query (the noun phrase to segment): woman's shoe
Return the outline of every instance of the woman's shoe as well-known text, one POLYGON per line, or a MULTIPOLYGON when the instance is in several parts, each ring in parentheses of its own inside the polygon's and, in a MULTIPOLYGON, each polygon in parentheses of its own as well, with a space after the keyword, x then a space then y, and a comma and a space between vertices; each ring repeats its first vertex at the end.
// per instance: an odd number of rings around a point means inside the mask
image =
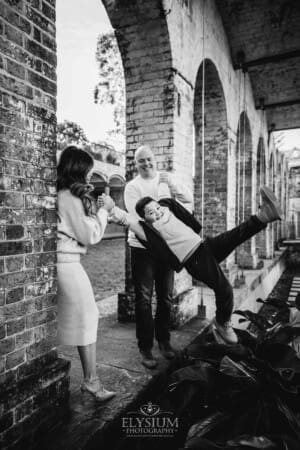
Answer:
POLYGON ((100 382, 99 378, 95 378, 90 380, 86 380, 81 384, 80 388, 82 392, 86 392, 92 395, 97 401, 102 402, 106 401, 112 398, 116 395, 116 392, 106 390, 100 382))

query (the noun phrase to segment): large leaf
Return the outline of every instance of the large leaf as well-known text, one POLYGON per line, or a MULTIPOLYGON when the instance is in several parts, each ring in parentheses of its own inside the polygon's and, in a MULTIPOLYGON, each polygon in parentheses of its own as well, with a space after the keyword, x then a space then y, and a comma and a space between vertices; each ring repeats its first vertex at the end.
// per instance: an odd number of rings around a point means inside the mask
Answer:
POLYGON ((247 368, 242 364, 244 363, 238 363, 233 361, 227 356, 225 356, 222 360, 220 364, 220 372, 221 372, 227 375, 235 378, 239 378, 243 379, 244 382, 249 382, 256 383, 256 379, 253 372, 251 373, 248 368, 247 368))
POLYGON ((203 436, 215 428, 215 427, 228 420, 228 416, 221 412, 217 412, 213 414, 196 423, 192 426, 188 432, 186 440, 186 445, 192 444, 197 442, 198 438, 203 436))
POLYGON ((218 364, 223 357, 227 355, 231 358, 238 361, 246 358, 250 356, 249 350, 244 345, 238 344, 234 346, 230 345, 215 343, 216 342, 199 345, 194 345, 188 349, 189 355, 196 359, 201 359, 213 361, 218 364))
POLYGON ((300 336, 300 326, 295 326, 279 324, 275 324, 277 325, 268 330, 267 331, 264 338, 268 343, 289 344, 293 339, 299 336, 300 336))
MULTIPOLYGON (((223 450, 234 449, 238 450, 241 449, 249 449, 247 450, 256 449, 278 449, 276 443, 269 438, 262 436, 252 436, 244 435, 238 437, 223 444, 218 444, 207 439, 199 437, 186 443, 184 448, 187 448, 201 450, 212 450, 225 449, 223 450)), ((281 448, 284 449, 284 447, 281 448)))
POLYGON ((259 330, 263 331, 272 326, 271 322, 261 315, 248 310, 243 311, 239 310, 237 310, 233 313, 239 315, 245 318, 255 325, 259 330))
POLYGON ((269 363, 272 368, 279 369, 286 369, 291 370, 295 373, 300 374, 300 360, 297 356, 297 354, 294 349, 287 345, 278 343, 269 343, 267 342, 262 344, 258 348, 257 353, 257 357, 269 363))
POLYGON ((299 441, 300 443, 300 420, 299 413, 297 417, 294 412, 278 397, 277 400, 278 408, 282 413, 288 422, 295 435, 299 441))
POLYGON ((200 383, 203 387, 207 388, 214 383, 214 377, 216 370, 213 365, 203 361, 199 364, 185 367, 173 372, 171 376, 170 375, 169 390, 171 391, 178 386, 181 382, 200 383))
POLYGON ((255 436, 243 435, 234 439, 227 441, 226 446, 227 444, 227 448, 246 448, 267 449, 276 449, 277 447, 274 442, 272 442, 269 438, 262 436, 255 436))
POLYGON ((255 300, 259 303, 261 303, 269 306, 273 306, 280 309, 283 308, 283 309, 287 309, 289 305, 289 303, 284 300, 275 298, 271 298, 265 301, 260 298, 259 298, 255 300))

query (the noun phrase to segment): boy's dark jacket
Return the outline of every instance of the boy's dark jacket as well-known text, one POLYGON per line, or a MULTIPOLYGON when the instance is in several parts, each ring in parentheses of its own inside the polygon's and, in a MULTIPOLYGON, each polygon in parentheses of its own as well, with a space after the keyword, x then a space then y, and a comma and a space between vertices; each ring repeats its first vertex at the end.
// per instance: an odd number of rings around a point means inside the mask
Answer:
MULTIPOLYGON (((173 268, 178 273, 183 267, 183 265, 176 256, 169 248, 159 232, 150 224, 140 220, 140 225, 142 226, 147 239, 147 242, 138 238, 143 245, 151 252, 156 259, 158 258, 173 268)), ((175 216, 198 234, 200 233, 202 227, 192 214, 188 211, 180 204, 175 200, 171 198, 166 198, 159 200, 159 205, 168 207, 175 216)))

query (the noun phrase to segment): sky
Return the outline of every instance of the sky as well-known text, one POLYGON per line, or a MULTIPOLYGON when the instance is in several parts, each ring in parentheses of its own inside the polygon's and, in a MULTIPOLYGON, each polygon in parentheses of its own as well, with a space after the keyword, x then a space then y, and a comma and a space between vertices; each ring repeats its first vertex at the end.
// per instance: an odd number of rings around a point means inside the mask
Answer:
POLYGON ((74 121, 82 127, 90 141, 106 141, 106 130, 113 127, 113 118, 110 106, 106 108, 95 104, 93 100, 94 88, 97 82, 97 67, 95 58, 97 38, 100 33, 113 30, 101 0, 57 0, 57 42, 58 64, 57 68, 58 90, 58 100, 57 111, 58 121, 69 120, 74 121))
MULTIPOLYGON (((112 107, 96 105, 93 100, 94 89, 97 82, 97 67, 95 58, 97 38, 99 34, 113 30, 101 0, 57 0, 57 36, 58 58, 57 76, 58 80, 58 107, 57 114, 59 123, 65 120, 74 121, 82 127, 89 141, 107 141, 115 146, 118 150, 122 151, 117 142, 109 141, 106 133, 108 129, 113 128, 113 122, 112 107)), ((300 129, 283 132, 285 136, 280 138, 280 150, 286 150, 296 147, 300 148, 300 129)))

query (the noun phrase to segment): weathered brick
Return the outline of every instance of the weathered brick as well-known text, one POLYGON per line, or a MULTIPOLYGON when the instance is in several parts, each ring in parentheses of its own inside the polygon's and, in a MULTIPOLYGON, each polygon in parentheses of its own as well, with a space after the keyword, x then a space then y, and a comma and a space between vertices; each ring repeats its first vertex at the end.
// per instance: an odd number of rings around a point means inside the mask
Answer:
POLYGON ((34 270, 28 270, 16 273, 6 274, 0 276, 0 285, 4 287, 5 288, 9 288, 12 286, 24 285, 24 284, 37 281, 36 280, 36 275, 34 270))
POLYGON ((19 287, 12 289, 11 289, 7 292, 6 299, 6 304, 14 303, 24 299, 24 287, 22 286, 23 287, 19 287))
POLYGON ((29 71, 28 72, 28 79, 30 83, 34 86, 39 88, 48 93, 52 95, 56 95, 56 85, 51 81, 33 72, 29 71))
POLYGON ((6 257, 5 260, 6 272, 16 272, 22 270, 24 267, 24 256, 14 256, 10 257, 6 257))
POLYGON ((18 349, 26 347, 34 342, 34 337, 33 332, 31 329, 20 334, 17 334, 15 338, 16 340, 16 349, 18 349))
POLYGON ((8 225, 6 228, 6 236, 8 240, 18 239, 24 237, 24 226, 20 225, 8 225))
POLYGON ((55 25, 40 14, 36 11, 29 7, 26 10, 26 16, 28 20, 32 22, 43 30, 49 33, 50 34, 55 35, 55 25))
POLYGON ((39 28, 34 27, 33 32, 33 39, 38 42, 40 43, 41 41, 41 30, 37 29, 39 28))
POLYGON ((21 31, 14 28, 7 24, 5 24, 4 35, 9 41, 13 42, 18 45, 21 46, 23 45, 23 38, 22 33, 21 31))
POLYGON ((53 349, 54 346, 55 348, 55 338, 49 338, 42 340, 39 342, 33 344, 27 348, 26 347, 26 352, 28 360, 29 361, 48 352, 53 349))
POLYGON ((4 258, 0 258, 0 274, 4 273, 4 258))
POLYGON ((0 325, 0 339, 3 339, 6 335, 5 329, 5 325, 0 325))
POLYGON ((14 418, 13 411, 11 411, 9 412, 0 418, 0 433, 8 429, 12 426, 14 422, 14 418))
POLYGON ((19 333, 25 330, 25 319, 26 318, 22 317, 7 322, 6 325, 7 336, 13 335, 14 334, 19 333))
MULTIPOLYGON (((3 373, 5 369, 5 364, 6 358, 4 357, 0 357, 0 373, 3 373)), ((4 413, 2 412, 1 411, 1 405, 0 407, 0 416, 4 413)))
POLYGON ((15 62, 8 59, 7 62, 7 70, 8 70, 10 74, 23 80, 25 79, 25 70, 23 66, 15 62))
POLYGON ((30 253, 32 250, 32 242, 28 240, 26 241, 14 241, 0 242, 0 256, 7 255, 14 255, 19 254, 30 253))
POLYGON ((10 337, 0 341, 0 355, 4 355, 12 352, 15 348, 15 339, 14 337, 10 337))
POLYGON ((42 44, 46 47, 53 51, 56 51, 56 42, 54 38, 44 33, 42 35, 42 44))
POLYGON ((56 310, 51 310, 41 311, 35 314, 26 317, 26 328, 30 329, 42 324, 47 323, 55 319, 57 315, 57 314, 56 310))
POLYGON ((25 362, 25 350, 23 349, 21 349, 7 355, 6 360, 6 369, 9 370, 10 370, 16 367, 25 362))
POLYGON ((16 421, 18 422, 23 419, 27 416, 30 415, 33 410, 38 408, 39 406, 38 404, 34 404, 33 398, 30 398, 16 407, 15 413, 16 421))
POLYGON ((55 9, 50 6, 44 1, 42 1, 42 13, 48 18, 52 21, 55 22, 55 17, 56 19, 55 13, 55 9))

